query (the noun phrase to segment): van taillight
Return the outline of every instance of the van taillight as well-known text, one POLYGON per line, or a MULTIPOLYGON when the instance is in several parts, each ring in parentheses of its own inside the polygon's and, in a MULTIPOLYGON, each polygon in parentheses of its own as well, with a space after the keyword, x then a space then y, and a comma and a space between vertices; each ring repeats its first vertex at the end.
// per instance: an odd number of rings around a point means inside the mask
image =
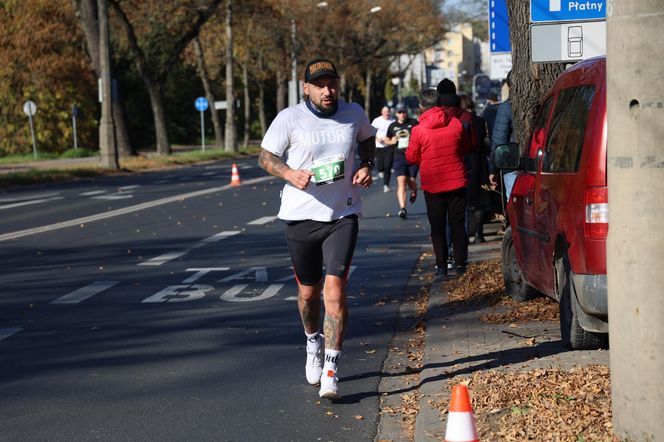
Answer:
POLYGON ((586 188, 585 195, 585 236, 589 239, 605 239, 608 233, 609 223, 608 198, 608 191, 607 187, 593 187, 591 188, 586 188))

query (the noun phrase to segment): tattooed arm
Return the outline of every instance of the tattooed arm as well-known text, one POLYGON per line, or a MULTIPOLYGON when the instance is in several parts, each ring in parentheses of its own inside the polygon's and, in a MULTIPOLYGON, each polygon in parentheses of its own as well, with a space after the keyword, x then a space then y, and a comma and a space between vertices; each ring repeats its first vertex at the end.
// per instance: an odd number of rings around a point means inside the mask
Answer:
POLYGON ((297 188, 302 190, 306 188, 313 174, 307 170, 295 170, 286 165, 283 159, 264 149, 262 149, 259 155, 258 164, 263 170, 276 177, 282 178, 297 188))

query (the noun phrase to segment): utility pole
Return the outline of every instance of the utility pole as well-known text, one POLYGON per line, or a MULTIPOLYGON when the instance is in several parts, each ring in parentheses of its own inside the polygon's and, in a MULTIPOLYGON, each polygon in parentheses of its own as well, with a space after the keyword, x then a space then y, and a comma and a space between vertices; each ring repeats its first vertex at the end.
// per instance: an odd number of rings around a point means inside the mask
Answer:
POLYGON ((226 99, 227 103, 225 127, 225 152, 234 152, 237 150, 236 139, 235 116, 235 98, 233 84, 233 41, 232 26, 233 22, 232 17, 232 0, 226 0, 226 88, 226 99))
POLYGON ((296 39, 297 31, 296 22, 294 18, 291 21, 291 80, 289 83, 289 98, 288 102, 289 106, 296 105, 299 101, 299 86, 297 76, 297 37, 296 39))
POLYGON ((610 227, 607 242, 607 267, 611 381, 614 432, 622 440, 645 441, 664 441, 664 273, 661 268, 664 261, 664 231, 661 226, 664 209, 664 153, 662 147, 662 122, 664 118, 664 87, 661 77, 664 67, 664 48, 660 31, 664 28, 664 3, 660 0, 607 0, 607 94, 608 142, 607 163, 610 227))
POLYGON ((108 0, 97 0, 99 19, 99 47, 101 82, 101 116, 99 137, 100 149, 100 157, 102 166, 108 168, 119 169, 119 165, 113 116, 113 106, 111 76, 110 47, 108 9, 108 0))

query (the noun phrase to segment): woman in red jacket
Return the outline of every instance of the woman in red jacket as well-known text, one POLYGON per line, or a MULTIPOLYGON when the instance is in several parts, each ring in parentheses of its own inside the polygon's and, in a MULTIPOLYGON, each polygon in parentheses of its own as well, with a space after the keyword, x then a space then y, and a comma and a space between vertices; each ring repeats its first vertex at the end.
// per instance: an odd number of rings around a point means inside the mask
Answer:
POLYGON ((436 259, 437 276, 447 276, 447 266, 448 250, 445 232, 446 218, 450 224, 454 251, 454 259, 457 275, 464 274, 467 258, 467 235, 465 229, 466 188, 468 179, 463 157, 470 151, 470 144, 461 122, 446 109, 446 100, 453 100, 456 96, 439 95, 435 89, 426 89, 421 92, 420 97, 421 114, 419 118, 419 124, 413 128, 406 154, 407 162, 420 166, 421 187, 424 192, 428 218, 431 226, 431 238, 436 259))

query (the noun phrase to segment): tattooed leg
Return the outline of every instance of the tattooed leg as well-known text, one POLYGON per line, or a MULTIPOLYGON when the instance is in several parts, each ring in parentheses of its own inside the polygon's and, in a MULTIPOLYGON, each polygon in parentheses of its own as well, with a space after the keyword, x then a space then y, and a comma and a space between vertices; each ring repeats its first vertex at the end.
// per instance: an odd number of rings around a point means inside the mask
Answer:
POLYGON ((322 281, 318 285, 312 286, 298 285, 298 307, 304 328, 306 333, 314 333, 319 331, 320 327, 320 297, 322 281))
POLYGON ((325 310, 325 315, 323 327, 325 338, 325 349, 342 350, 344 336, 348 313, 345 296, 345 290, 346 280, 335 276, 327 275, 325 279, 325 285, 323 295, 325 310))

